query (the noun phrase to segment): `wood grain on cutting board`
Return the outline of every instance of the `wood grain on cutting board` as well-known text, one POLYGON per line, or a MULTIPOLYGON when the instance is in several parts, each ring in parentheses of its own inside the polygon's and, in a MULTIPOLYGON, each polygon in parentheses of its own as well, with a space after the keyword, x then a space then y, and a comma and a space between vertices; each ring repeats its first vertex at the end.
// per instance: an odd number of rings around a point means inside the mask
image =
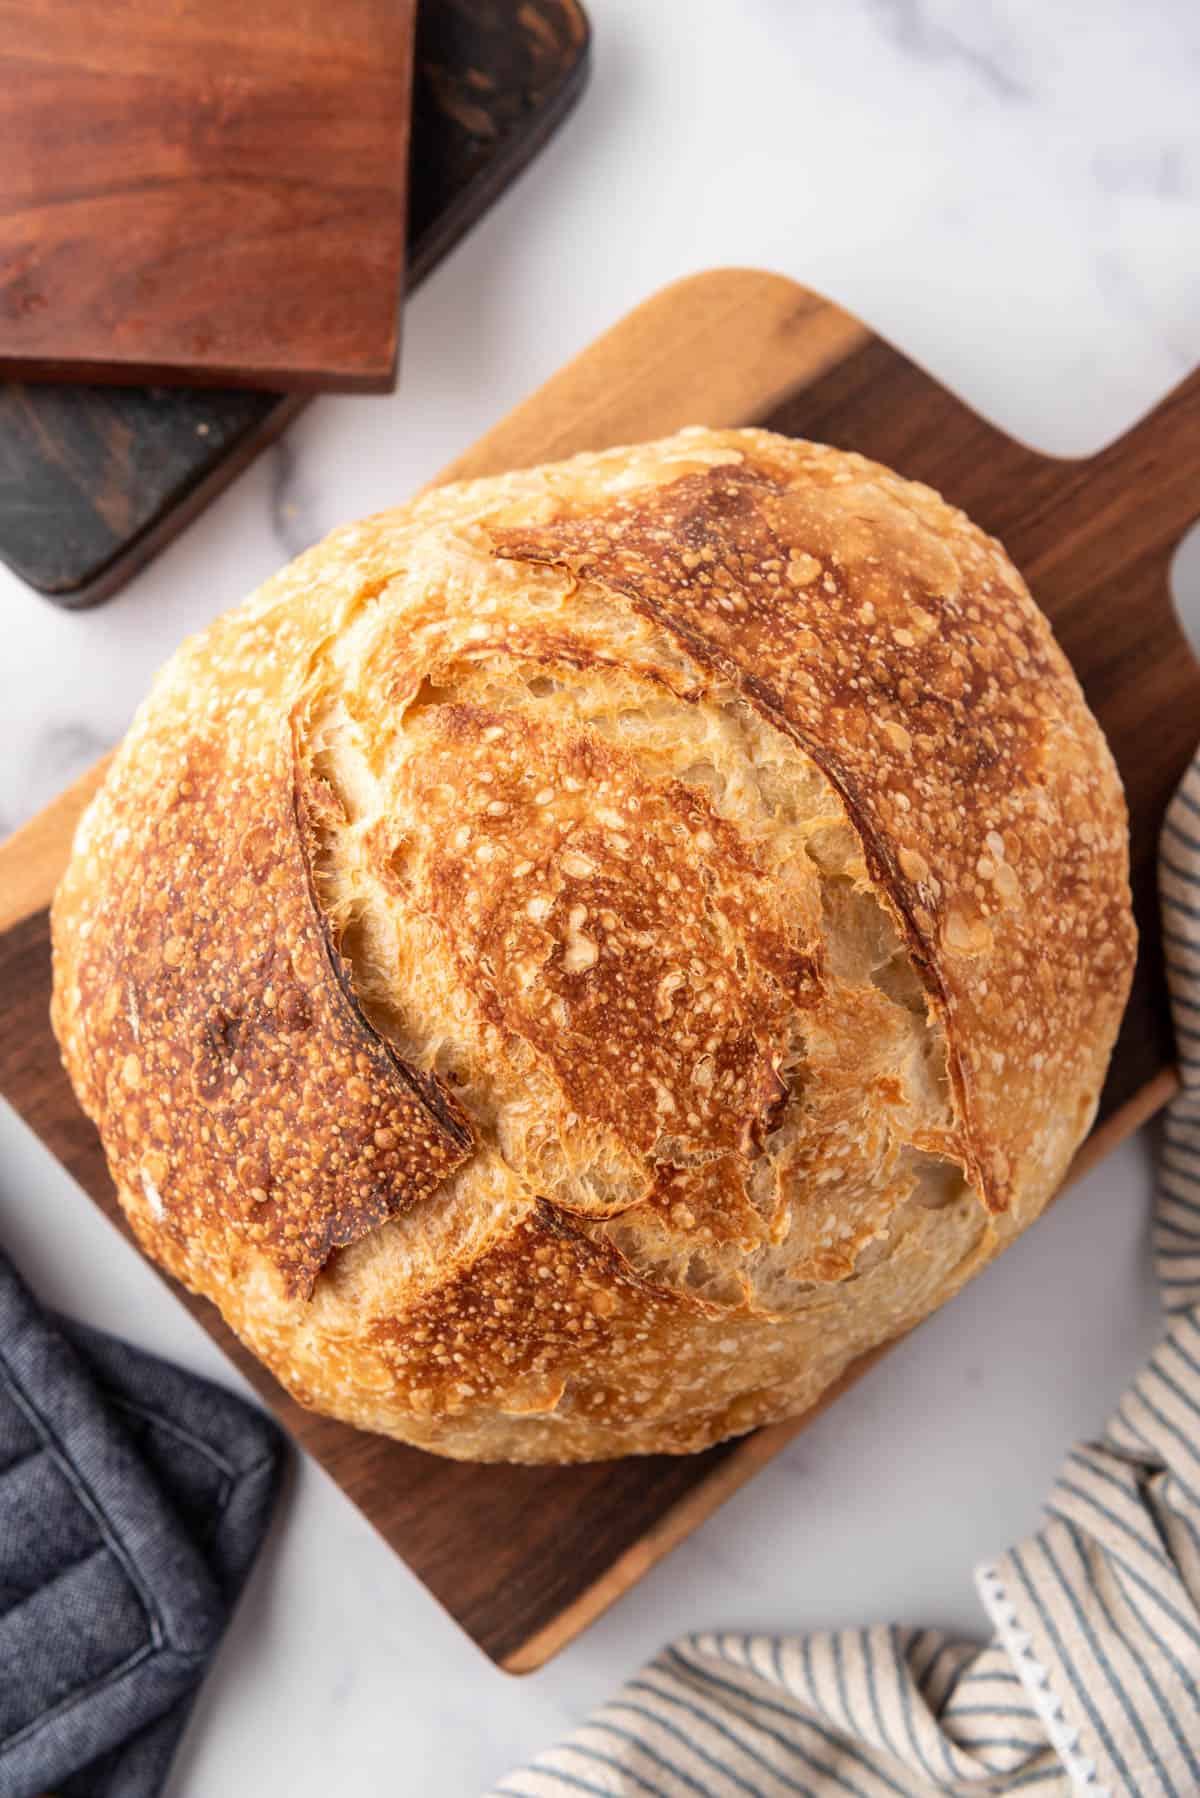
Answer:
MULTIPOLYGON (((56 603, 71 608, 91 605, 113 593, 209 503, 301 411, 307 396, 246 390, 52 384, 0 380, 0 560, 56 603)), ((590 27, 578 0, 422 0, 418 10, 410 137, 406 289, 410 293, 508 187, 554 131, 585 87, 590 27)))
MULTIPOLYGON (((733 269, 694 277, 665 290, 621 322, 455 463, 445 476, 474 475, 670 431, 686 423, 759 424, 861 450, 937 487, 1002 538, 1052 620, 1112 744, 1130 796, 1134 891, 1142 939, 1134 989, 1093 1134, 1075 1165, 1078 1172, 1163 1102, 1173 1088, 1170 1033, 1155 924, 1154 847, 1162 811, 1200 733, 1200 674, 1175 623, 1167 585, 1172 549, 1200 510, 1200 374, 1190 378, 1137 426, 1091 459, 1048 458, 1006 438, 846 313, 781 277, 733 269)), ((590 1467, 510 1468, 452 1463, 301 1411, 230 1335, 211 1304, 181 1295, 291 1428, 479 1646, 513 1672, 541 1665, 801 1429, 815 1412, 697 1456, 632 1458, 590 1467)), ((75 1107, 48 1028, 49 963, 45 905, 68 851, 71 828, 96 779, 90 775, 0 849, 0 1089, 111 1216, 117 1211, 94 1132, 75 1107)), ((852 1384, 883 1349, 851 1368, 818 1409, 852 1384)))
POLYGON ((186 380, 218 385, 387 388, 395 377, 404 241, 415 0, 186 0, 166 7, 158 0, 0 0, 0 373, 27 379, 186 380))

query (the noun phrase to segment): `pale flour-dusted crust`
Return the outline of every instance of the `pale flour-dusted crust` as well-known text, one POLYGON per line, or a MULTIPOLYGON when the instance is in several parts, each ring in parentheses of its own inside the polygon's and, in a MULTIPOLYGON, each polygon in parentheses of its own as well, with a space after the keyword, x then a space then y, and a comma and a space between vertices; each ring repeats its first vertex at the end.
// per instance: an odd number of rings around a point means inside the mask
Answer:
POLYGON ((179 651, 159 677, 81 826, 54 909, 55 1027, 79 1098, 99 1127, 126 1214, 146 1250, 220 1310, 303 1402, 449 1455, 535 1461, 691 1449, 805 1407, 861 1352, 918 1321, 1039 1213, 1093 1117, 1134 961, 1123 797, 1109 752, 1051 632, 999 545, 933 493, 857 456, 756 431, 686 431, 671 439, 449 488, 336 533, 179 651))

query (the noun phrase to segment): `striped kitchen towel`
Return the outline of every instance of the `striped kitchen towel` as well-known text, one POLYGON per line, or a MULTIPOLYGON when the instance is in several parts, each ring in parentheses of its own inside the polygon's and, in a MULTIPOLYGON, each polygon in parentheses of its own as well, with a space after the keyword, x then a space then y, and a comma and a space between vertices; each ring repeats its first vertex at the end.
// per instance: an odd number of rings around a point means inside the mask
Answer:
POLYGON ((1163 1343, 1122 1400, 1102 1440, 1073 1447, 1050 1495, 1042 1529, 976 1573, 978 1591, 996 1634, 985 1648, 934 1630, 887 1626, 793 1637, 701 1632, 671 1645, 573 1736, 494 1788, 509 1798, 574 1798, 579 1793, 638 1798, 808 1795, 883 1798, 1035 1792, 1048 1798, 1181 1798, 1200 1793, 1200 754, 1170 806, 1160 845, 1160 897, 1183 1088, 1168 1109, 1154 1224, 1154 1251, 1168 1327, 1163 1343))

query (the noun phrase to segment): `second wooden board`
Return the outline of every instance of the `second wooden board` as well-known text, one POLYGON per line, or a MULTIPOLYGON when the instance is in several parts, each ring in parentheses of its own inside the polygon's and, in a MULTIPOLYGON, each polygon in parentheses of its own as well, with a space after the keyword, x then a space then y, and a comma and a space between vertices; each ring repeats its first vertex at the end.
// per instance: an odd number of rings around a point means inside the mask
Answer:
MULTIPOLYGON (((1120 763, 1131 805, 1135 895, 1143 941, 1133 995, 1103 1098, 1100 1122, 1076 1166, 1087 1165, 1172 1091, 1171 1047, 1154 908, 1154 846, 1164 806, 1191 752, 1200 718, 1200 674, 1173 619, 1167 571, 1174 545, 1200 509, 1200 375, 1192 377, 1135 429, 1092 459, 1065 463, 1036 453, 998 432, 860 322, 788 280, 752 271, 720 271, 678 283, 633 312, 445 473, 470 476, 671 431, 686 423, 759 424, 861 450, 937 487, 1006 541, 1069 652, 1120 763)), ((806 1416, 694 1457, 630 1459, 588 1467, 490 1467, 447 1462, 300 1410, 236 1342, 210 1304, 181 1295, 287 1424, 481 1648, 511 1671, 534 1668, 566 1643, 804 1426, 806 1416)), ((76 1108, 48 1028, 49 966, 46 903, 66 859, 73 825, 98 775, 90 776, 0 850, 0 987, 7 1001, 0 1033, 0 1089, 114 1220, 118 1212, 94 1131, 76 1108)), ((875 1355, 850 1370, 823 1406, 861 1374, 875 1355)))
POLYGON ((124 381, 174 379, 214 385, 385 388, 394 380, 403 262, 415 0, 340 0, 336 9, 310 0, 124 0, 116 7, 103 0, 0 0, 0 372, 9 377, 124 381))
MULTIPOLYGON (((307 396, 244 390, 47 384, 0 380, 0 561, 57 604, 74 609, 92 605, 114 593, 233 480, 298 414, 307 396)), ((532 160, 578 98, 587 80, 589 25, 578 0, 423 0, 418 12, 410 146, 406 290, 409 295, 532 160)))

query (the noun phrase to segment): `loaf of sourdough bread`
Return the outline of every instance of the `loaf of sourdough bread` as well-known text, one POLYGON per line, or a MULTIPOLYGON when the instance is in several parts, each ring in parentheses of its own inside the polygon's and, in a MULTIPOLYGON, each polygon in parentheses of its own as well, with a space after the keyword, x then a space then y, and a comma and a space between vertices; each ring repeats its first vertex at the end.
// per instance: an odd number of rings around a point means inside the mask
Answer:
POLYGON ((1038 1215, 1092 1121, 1134 961, 1124 801, 1111 756, 1047 624, 1000 546, 934 493, 858 456, 757 431, 690 430, 666 440, 452 487, 337 532, 180 650, 159 676, 83 823, 54 908, 55 1026, 78 1097, 99 1128, 126 1215, 148 1254, 202 1294, 303 1403, 450 1456, 538 1461, 691 1450, 808 1406, 859 1353, 912 1325, 1038 1215))

